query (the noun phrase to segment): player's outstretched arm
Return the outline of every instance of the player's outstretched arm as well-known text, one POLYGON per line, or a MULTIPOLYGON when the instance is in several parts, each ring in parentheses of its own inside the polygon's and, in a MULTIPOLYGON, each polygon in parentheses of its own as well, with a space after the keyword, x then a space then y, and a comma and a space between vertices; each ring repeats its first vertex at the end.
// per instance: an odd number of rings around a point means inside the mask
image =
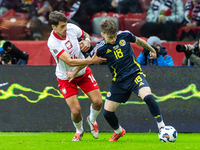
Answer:
POLYGON ((96 54, 96 52, 93 57, 88 59, 72 59, 68 53, 64 51, 59 57, 59 59, 63 60, 64 62, 70 66, 79 66, 86 65, 95 64, 99 64, 106 61, 106 59, 104 58, 98 57, 96 54))
POLYGON ((150 59, 156 59, 157 57, 156 51, 155 51, 153 47, 152 47, 144 40, 138 37, 136 37, 136 42, 135 43, 140 46, 150 51, 150 59))
MULTIPOLYGON (((67 78, 69 81, 70 82, 73 80, 78 72, 87 66, 88 65, 81 65, 83 66, 78 66, 75 70, 71 71, 67 71, 66 74, 67 78)), ((85 59, 89 59, 91 57, 89 56, 85 59)))

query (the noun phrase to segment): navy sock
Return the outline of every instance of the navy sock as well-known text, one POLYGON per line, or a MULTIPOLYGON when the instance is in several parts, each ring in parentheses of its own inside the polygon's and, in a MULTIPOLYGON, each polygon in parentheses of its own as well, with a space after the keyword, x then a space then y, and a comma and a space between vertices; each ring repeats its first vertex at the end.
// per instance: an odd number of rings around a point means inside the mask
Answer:
POLYGON ((149 109, 151 113, 154 117, 157 122, 161 122, 163 120, 162 117, 159 107, 159 106, 152 95, 147 95, 144 99, 144 100, 148 106, 149 109))
POLYGON ((116 115, 115 116, 115 112, 111 112, 104 109, 104 112, 103 113, 105 118, 111 127, 115 130, 117 130, 119 128, 118 119, 116 115))

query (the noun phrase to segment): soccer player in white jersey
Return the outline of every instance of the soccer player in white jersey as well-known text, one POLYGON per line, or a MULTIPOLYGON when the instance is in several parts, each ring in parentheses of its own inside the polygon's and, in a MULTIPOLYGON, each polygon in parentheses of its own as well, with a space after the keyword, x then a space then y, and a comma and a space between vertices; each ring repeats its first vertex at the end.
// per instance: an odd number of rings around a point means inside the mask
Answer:
POLYGON ((52 11, 49 16, 49 23, 53 29, 48 40, 48 46, 52 55, 53 55, 57 64, 55 73, 59 84, 58 86, 60 89, 71 111, 71 118, 74 125, 76 129, 76 133, 72 140, 73 141, 80 141, 83 135, 84 130, 83 129, 83 119, 81 113, 81 107, 78 98, 78 90, 77 85, 87 94, 87 96, 91 99, 92 103, 90 107, 90 114, 87 118, 87 121, 90 127, 92 136, 97 139, 99 136, 98 126, 96 120, 97 117, 100 112, 102 105, 102 99, 98 84, 93 76, 91 69, 86 65, 93 64, 99 64, 107 59, 95 56, 91 58, 85 59, 81 51, 86 51, 90 48, 90 36, 85 32, 77 26, 73 24, 67 23, 67 19, 65 15, 57 11, 52 11), (71 72, 74 71, 76 74, 73 80, 67 77, 67 72, 71 72), (78 38, 82 38, 83 40, 81 43, 78 42, 78 38), (81 50, 79 44, 83 45, 82 46, 81 50))

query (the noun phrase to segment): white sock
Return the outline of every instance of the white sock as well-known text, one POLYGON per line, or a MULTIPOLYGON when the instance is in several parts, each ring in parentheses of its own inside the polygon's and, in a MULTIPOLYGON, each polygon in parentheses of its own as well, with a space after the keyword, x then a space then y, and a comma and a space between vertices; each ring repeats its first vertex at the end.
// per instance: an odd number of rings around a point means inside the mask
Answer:
POLYGON ((92 106, 92 105, 91 103, 90 110, 90 117, 89 115, 90 119, 90 120, 92 124, 95 123, 96 119, 99 114, 101 110, 98 111, 93 109, 92 106))
POLYGON ((116 130, 113 131, 117 134, 120 134, 122 132, 122 128, 119 124, 119 128, 116 130))
POLYGON ((81 121, 77 123, 73 122, 74 125, 76 129, 76 133, 83 133, 83 120, 82 122, 83 118, 81 121))
POLYGON ((165 126, 164 122, 162 121, 158 123, 157 121, 158 130, 159 128, 160 130, 160 128, 165 126))

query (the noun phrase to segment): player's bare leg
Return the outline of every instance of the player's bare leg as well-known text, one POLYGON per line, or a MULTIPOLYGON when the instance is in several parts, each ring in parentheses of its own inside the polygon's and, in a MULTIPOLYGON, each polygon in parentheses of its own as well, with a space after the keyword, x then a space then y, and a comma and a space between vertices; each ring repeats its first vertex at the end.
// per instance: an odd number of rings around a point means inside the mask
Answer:
POLYGON ((73 141, 80 141, 83 135, 83 124, 81 112, 81 107, 79 102, 78 97, 77 95, 74 95, 66 99, 66 101, 71 111, 71 118, 74 125, 76 129, 76 133, 72 140, 73 141))
POLYGON ((87 93, 88 97, 91 99, 92 103, 90 107, 90 114, 87 118, 88 125, 90 126, 92 136, 96 139, 100 136, 99 135, 98 125, 96 121, 96 119, 100 112, 102 107, 102 102, 103 104, 101 94, 99 89, 96 89, 87 93))

